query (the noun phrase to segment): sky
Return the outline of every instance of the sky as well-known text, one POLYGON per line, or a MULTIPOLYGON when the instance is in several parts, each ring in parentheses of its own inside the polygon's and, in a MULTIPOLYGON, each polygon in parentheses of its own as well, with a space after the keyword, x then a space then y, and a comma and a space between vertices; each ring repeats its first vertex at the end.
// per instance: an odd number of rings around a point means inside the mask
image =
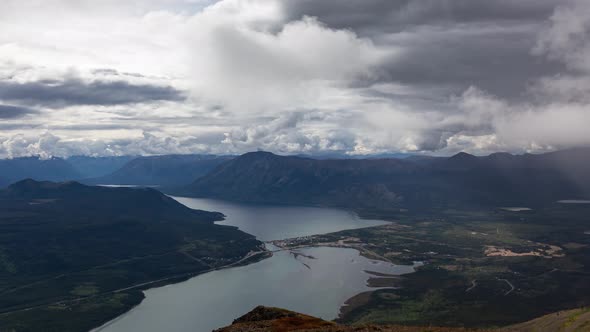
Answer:
POLYGON ((464 151, 476 154, 504 151, 516 153, 549 151, 590 145, 590 0, 205 0, 1 0, 0 5, 0 158, 38 155, 42 157, 137 155, 188 153, 237 154, 260 149, 285 154, 339 153, 358 155, 398 152, 443 155, 464 151))

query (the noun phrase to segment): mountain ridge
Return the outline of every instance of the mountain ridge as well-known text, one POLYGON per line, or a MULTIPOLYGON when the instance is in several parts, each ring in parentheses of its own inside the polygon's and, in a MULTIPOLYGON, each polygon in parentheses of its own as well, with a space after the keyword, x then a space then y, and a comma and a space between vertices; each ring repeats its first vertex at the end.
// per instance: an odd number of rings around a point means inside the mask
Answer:
POLYGON ((279 308, 259 306, 249 312, 234 320, 231 325, 215 330, 214 332, 342 332, 493 332, 536 332, 545 331, 582 332, 590 328, 590 311, 584 308, 568 310, 550 314, 522 323, 496 329, 474 329, 458 327, 451 327, 392 325, 342 325, 327 321, 311 316, 279 308))
POLYGON ((590 193, 590 171, 585 167, 590 161, 590 149, 557 152, 543 155, 519 155, 493 154, 484 158, 462 153, 450 157, 391 159, 359 159, 321 160, 291 156, 281 156, 266 152, 250 152, 220 165, 204 176, 183 189, 182 193, 191 196, 216 198, 255 203, 320 205, 360 208, 375 208, 426 207, 463 204, 496 205, 500 204, 533 205, 546 204, 567 197, 587 197, 590 193))
POLYGON ((80 174, 80 179, 87 178, 93 178, 107 175, 117 170, 133 159, 137 158, 137 156, 106 156, 102 157, 82 156, 71 156, 65 159, 65 160, 73 166, 80 174))
POLYGON ((99 177, 84 180, 83 182, 93 184, 145 185, 171 186, 187 184, 206 174, 217 166, 233 158, 232 156, 202 155, 184 155, 170 154, 172 155, 148 156, 144 156, 135 158, 129 161, 117 170, 109 174, 99 177))
POLYGON ((37 180, 57 181, 72 180, 82 177, 79 171, 64 159, 55 157, 45 159, 37 156, 35 157, 22 157, 10 159, 0 159, 0 187, 5 186, 16 181, 27 178, 33 178, 37 180))

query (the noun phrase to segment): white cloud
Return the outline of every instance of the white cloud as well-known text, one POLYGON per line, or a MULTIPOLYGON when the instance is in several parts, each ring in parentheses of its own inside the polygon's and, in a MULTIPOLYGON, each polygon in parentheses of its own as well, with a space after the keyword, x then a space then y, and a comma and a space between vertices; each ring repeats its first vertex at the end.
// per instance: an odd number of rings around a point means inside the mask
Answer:
POLYGON ((551 23, 539 36, 538 42, 533 51, 534 54, 540 55, 544 55, 553 60, 562 61, 572 69, 590 73, 590 2, 583 0, 567 0, 557 7, 554 13, 550 19, 551 23))
POLYGON ((287 18, 285 0, 230 0, 212 1, 164 0, 130 1, 51 0, 41 1, 5 0, 0 3, 0 80, 22 83, 73 78, 85 83, 126 81, 130 84, 169 86, 191 93, 188 101, 160 100, 128 105, 50 105, 21 119, 4 119, 0 142, 1 156, 90 154, 97 155, 210 152, 219 153, 239 153, 260 148, 284 153, 313 152, 328 150, 360 154, 394 151, 426 151, 446 154, 462 150, 480 153, 497 150, 530 151, 589 144, 587 105, 590 100, 590 7, 585 0, 569 0, 561 4, 538 36, 524 41, 533 45, 529 61, 564 63, 568 71, 531 79, 525 100, 496 95, 471 81, 473 77, 490 75, 491 87, 510 83, 511 59, 480 51, 483 39, 498 45, 518 46, 543 22, 526 21, 502 25, 491 21, 414 25, 379 32, 376 25, 360 34, 350 29, 331 27, 312 15, 287 18), (453 53, 465 43, 466 54, 453 53), (495 67, 506 70, 494 74, 495 67))
POLYGON ((43 158, 48 158, 53 156, 64 157, 75 155, 104 156, 133 155, 189 154, 194 153, 214 153, 221 154, 229 152, 224 150, 214 149, 199 137, 189 136, 178 138, 167 136, 160 136, 147 132, 143 132, 139 135, 131 138, 107 139, 94 139, 84 138, 65 140, 48 132, 37 135, 30 135, 18 134, 7 137, 0 137, 0 158, 11 158, 25 156, 39 156, 43 158))
POLYGON ((467 131, 460 132, 447 140, 448 148, 452 150, 463 150, 475 152, 516 151, 540 151, 577 146, 583 146, 590 145, 590 132, 587 127, 590 122, 590 113, 586 104, 557 102, 545 104, 538 104, 530 102, 516 103, 510 103, 493 96, 488 95, 471 88, 457 100, 459 107, 472 114, 463 116, 462 124, 470 124, 475 127, 484 125, 489 126, 489 131, 478 134, 466 135, 467 131))
MULTIPOLYGON (((330 29, 313 18, 306 17, 299 21, 287 23, 277 32, 262 29, 241 20, 228 22, 223 19, 226 14, 210 10, 194 17, 191 22, 195 32, 191 35, 193 86, 198 98, 221 104, 235 111, 261 112, 299 107, 313 107, 331 87, 345 87, 351 80, 360 76, 369 76, 384 55, 390 54, 387 50, 377 48, 370 40, 358 38, 352 31, 330 29)), ((267 5, 274 1, 266 1, 267 5)))

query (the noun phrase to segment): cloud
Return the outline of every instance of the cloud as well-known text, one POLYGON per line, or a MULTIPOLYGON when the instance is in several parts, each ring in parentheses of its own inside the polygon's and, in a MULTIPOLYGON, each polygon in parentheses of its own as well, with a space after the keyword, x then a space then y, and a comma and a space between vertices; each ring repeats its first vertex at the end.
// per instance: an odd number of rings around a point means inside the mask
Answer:
POLYGON ((2 123, 0 154, 85 154, 98 155, 208 152, 213 153, 240 153, 260 148, 283 153, 313 153, 327 150, 358 154, 403 151, 448 154, 463 150, 475 153, 536 151, 590 144, 583 124, 588 122, 587 107, 590 97, 589 5, 584 0, 494 0, 479 2, 468 0, 225 0, 215 1, 151 0, 137 2, 52 0, 32 2, 9 0, 0 3, 0 103, 21 109, 4 112, 13 116, 2 123))
MULTIPOLYGON (((261 112, 285 108, 304 107, 318 99, 317 94, 332 86, 345 85, 356 78, 371 76, 383 57, 390 54, 391 50, 376 48, 370 39, 359 38, 353 31, 330 29, 313 17, 305 17, 300 20, 287 23, 277 32, 260 28, 262 23, 255 19, 242 23, 228 22, 224 20, 226 7, 212 9, 194 17, 191 23, 199 31, 191 35, 192 55, 191 68, 193 76, 193 89, 198 98, 228 107, 235 111, 261 112)), ((226 1, 220 3, 242 3, 237 1, 226 1)), ((272 5, 272 0, 265 3, 272 5)))
POLYGON ((226 133, 223 143, 228 151, 249 151, 260 149, 290 154, 297 153, 317 153, 329 151, 336 152, 347 152, 354 148, 355 142, 355 136, 353 132, 337 125, 325 125, 326 122, 330 123, 339 122, 333 116, 319 111, 303 110, 283 114, 273 119, 260 123, 238 128, 226 133))
MULTIPOLYGON (((493 96, 485 94, 479 91, 468 91, 456 101, 466 110, 474 115, 473 124, 487 124, 490 128, 476 137, 483 137, 485 142, 474 140, 479 144, 474 144, 468 149, 482 149, 486 151, 508 150, 521 149, 535 151, 549 150, 579 146, 590 145, 590 134, 586 127, 590 120, 590 115, 585 104, 556 102, 548 104, 522 103, 510 103, 493 96)), ((459 135, 464 142, 470 135, 459 135)), ((463 142, 463 147, 467 143, 463 142)))
POLYGON ((313 15, 333 28, 342 29, 353 29, 363 35, 373 36, 379 34, 404 31, 413 26, 436 25, 450 25, 454 23, 509 22, 517 22, 538 21, 547 18, 553 11, 556 2, 552 0, 522 0, 517 2, 508 0, 491 0, 483 2, 477 2, 469 0, 425 0, 421 1, 403 0, 326 0, 322 1, 298 0, 286 0, 284 10, 287 18, 294 20, 306 15, 313 15))
POLYGON ((180 138, 164 137, 145 132, 138 136, 130 138, 97 140, 85 138, 74 140, 66 140, 50 133, 46 132, 38 135, 32 134, 28 135, 20 134, 9 136, 0 136, 0 158, 11 158, 23 156, 39 156, 43 158, 48 158, 53 156, 64 157, 75 155, 102 156, 139 155, 182 154, 199 153, 222 153, 221 151, 212 149, 206 143, 208 137, 186 137, 180 138))
POLYGON ((543 77, 533 83, 530 88, 531 101, 526 105, 510 105, 514 109, 508 117, 500 122, 497 129, 497 135, 512 145, 520 144, 549 149, 590 145, 590 132, 586 126, 590 121, 590 110, 587 105, 590 100, 590 92, 588 88, 590 81, 590 50, 590 5, 587 1, 569 0, 557 6, 548 23, 538 34, 536 47, 532 49, 532 54, 565 64, 568 69, 556 75, 543 77))
POLYGON ((587 1, 579 0, 569 0, 558 6, 550 19, 551 23, 544 29, 540 35, 536 46, 533 52, 538 55, 545 55, 550 59, 565 63, 572 70, 579 71, 590 74, 590 5, 587 1))
MULTIPOLYGON (((367 140, 364 144, 369 150, 385 146, 391 149, 403 147, 402 142, 407 142, 406 147, 446 154, 464 150, 476 153, 486 153, 498 151, 542 151, 590 145, 590 132, 586 129, 590 120, 590 111, 587 106, 590 99, 590 75, 586 62, 590 57, 590 21, 588 13, 590 9, 588 2, 574 0, 564 2, 556 8, 550 19, 536 23, 537 31, 531 39, 532 30, 525 25, 517 28, 508 24, 503 27, 483 26, 484 35, 477 31, 481 26, 475 26, 475 30, 462 29, 457 32, 468 37, 462 40, 474 50, 465 58, 458 53, 467 50, 465 45, 457 44, 456 51, 445 53, 449 38, 454 39, 453 34, 434 30, 443 40, 441 50, 436 53, 437 42, 426 38, 425 43, 433 45, 432 51, 425 54, 437 54, 430 63, 419 55, 407 58, 416 60, 416 68, 409 66, 392 66, 396 70, 407 70, 409 76, 418 74, 416 82, 423 84, 460 82, 472 84, 454 96, 452 90, 448 102, 436 102, 442 107, 437 111, 430 111, 422 104, 412 109, 414 117, 389 123, 384 115, 377 121, 392 126, 400 122, 413 125, 409 133, 390 139, 389 145, 367 140), (503 48, 499 53, 482 44, 478 51, 479 42, 469 40, 469 36, 489 36, 481 41, 494 46, 495 37, 506 37, 494 47, 503 48), (539 68, 546 66, 542 71, 526 65, 518 69, 527 58, 521 46, 526 46, 530 55, 529 62, 537 63, 539 68), (461 72, 459 64, 469 64, 475 53, 482 58, 480 66, 470 65, 461 72), (427 63, 426 68, 431 69, 430 76, 421 77, 418 63, 427 63), (460 77, 461 73, 480 75, 487 73, 491 84, 476 77, 460 77), (504 57, 512 46, 511 38, 515 38, 514 43, 517 53, 504 57), (513 90, 516 94, 497 88, 498 84, 513 90), (454 62, 446 66, 438 66, 441 60, 454 62), (486 64, 485 62, 504 58, 500 62, 486 64)), ((424 39, 411 37, 412 42, 424 39)), ((403 83, 413 83, 404 78, 403 83)))
POLYGON ((0 104, 0 118, 3 119, 19 118, 29 114, 34 114, 38 113, 38 111, 33 109, 24 107, 9 105, 4 105, 0 104))
POLYGON ((77 79, 67 79, 62 81, 38 81, 22 83, 7 81, 0 81, 0 100, 12 102, 26 105, 59 108, 77 105, 102 105, 106 106, 139 103, 155 101, 180 101, 184 99, 182 92, 169 86, 135 85, 122 81, 109 82, 103 81, 94 81, 87 83, 77 79))

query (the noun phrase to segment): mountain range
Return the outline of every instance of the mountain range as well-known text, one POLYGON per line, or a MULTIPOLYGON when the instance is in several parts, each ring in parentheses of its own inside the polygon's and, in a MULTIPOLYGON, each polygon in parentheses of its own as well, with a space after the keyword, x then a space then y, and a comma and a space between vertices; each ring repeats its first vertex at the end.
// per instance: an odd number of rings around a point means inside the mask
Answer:
POLYGON ((514 155, 506 153, 495 153, 488 156, 478 156, 462 153, 449 157, 409 156, 402 158, 334 159, 316 159, 298 156, 281 156, 266 152, 252 152, 240 156, 188 155, 171 155, 140 157, 71 157, 66 160, 59 158, 44 159, 33 157, 0 160, 0 187, 25 178, 54 181, 77 180, 88 184, 149 185, 164 187, 167 192, 189 196, 215 198, 254 203, 320 205, 361 209, 397 210, 404 208, 477 205, 512 206, 537 206, 564 199, 587 199, 590 195, 590 149, 575 149, 541 154, 514 155), (87 176, 101 174, 95 178, 87 176))
POLYGON ((26 157, 0 160, 0 187, 4 187, 12 183, 29 178, 41 181, 61 181, 74 180, 90 184, 105 184, 171 186, 185 185, 204 175, 217 166, 233 158, 232 156, 197 155, 163 155, 159 156, 146 156, 142 157, 132 156, 99 157, 73 156, 66 159, 55 157, 46 159, 38 157, 26 157))
POLYGON ((387 209, 414 208, 460 205, 531 206, 546 204, 563 199, 583 199, 589 197, 590 191, 590 149, 579 149, 536 155, 513 155, 505 153, 498 153, 483 157, 462 153, 449 157, 411 157, 403 159, 373 159, 321 160, 290 156, 280 156, 266 152, 256 152, 248 153, 222 164, 184 189, 184 194, 199 197, 208 197, 254 203, 321 205, 355 208, 387 209))
POLYGON ((0 159, 0 188, 16 181, 28 178, 32 178, 38 180, 61 181, 80 178, 83 174, 72 165, 62 158, 55 158, 44 159, 37 157, 21 157, 23 158, 5 159, 0 159))
POLYGON ((64 159, 75 168, 80 174, 81 178, 93 178, 107 175, 119 169, 138 156, 108 156, 102 157, 80 156, 72 156, 64 159))
POLYGON ((232 159, 232 156, 198 155, 164 155, 156 156, 138 157, 129 161, 119 169, 105 176, 83 180, 87 183, 102 184, 154 185, 157 186, 175 186, 184 185, 193 181, 206 174, 219 165, 232 159))

